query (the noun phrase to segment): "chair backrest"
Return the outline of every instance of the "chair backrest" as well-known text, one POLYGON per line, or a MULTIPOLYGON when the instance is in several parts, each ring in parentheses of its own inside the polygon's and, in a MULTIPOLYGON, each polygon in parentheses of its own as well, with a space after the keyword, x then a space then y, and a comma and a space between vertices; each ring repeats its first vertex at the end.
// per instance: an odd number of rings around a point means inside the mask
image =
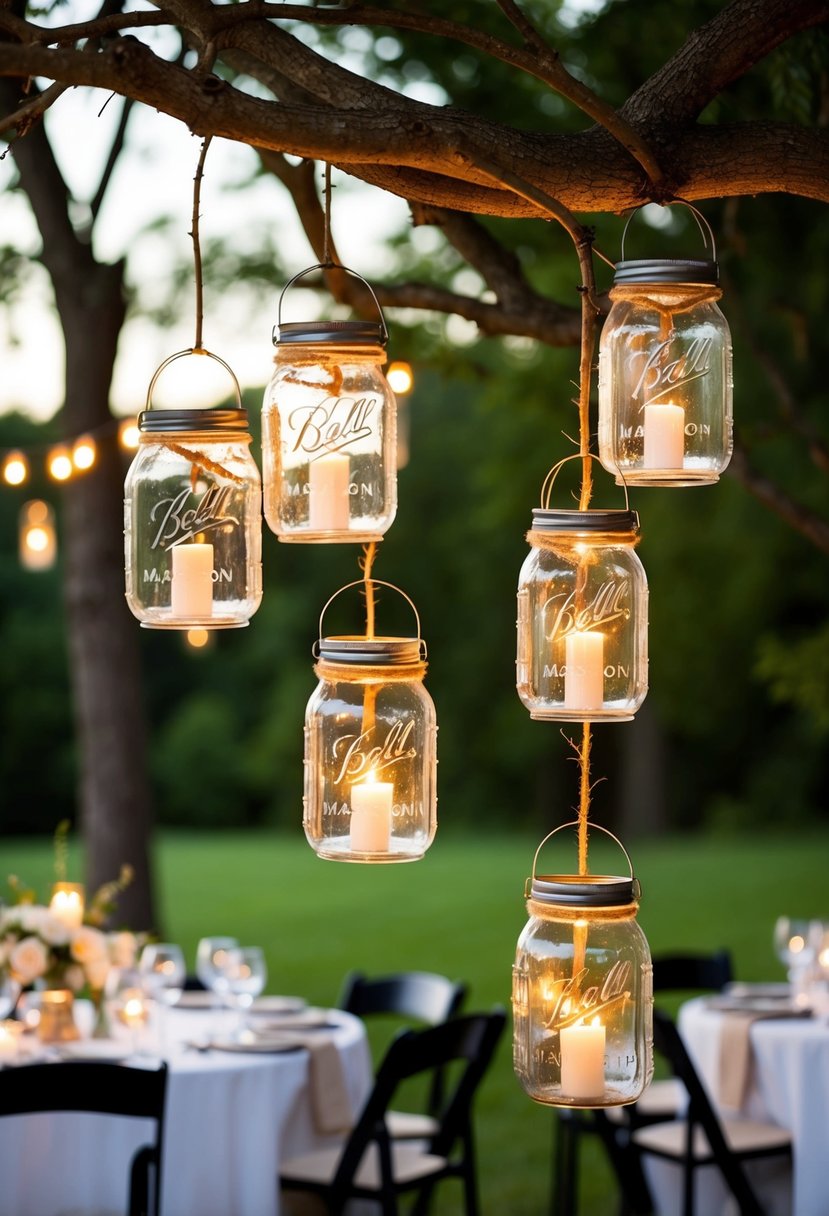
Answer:
POLYGON ((143 1170, 150 1161, 154 1166, 154 1210, 158 1212, 161 1180, 161 1155, 167 1075, 166 1063, 152 1069, 124 1066, 119 1064, 81 1061, 27 1065, 0 1072, 0 1116, 17 1115, 42 1112, 88 1112, 152 1120, 155 1124, 155 1136, 152 1142, 142 1147, 135 1156, 130 1181, 130 1212, 146 1209, 149 1196, 143 1183, 139 1197, 136 1167, 140 1164, 143 1170))
POLYGON ((695 1127, 702 1127, 716 1162, 739 1205, 741 1216, 763 1216, 763 1210, 746 1176, 739 1159, 728 1146, 717 1115, 676 1026, 670 1017, 660 1010, 654 1010, 654 1046, 670 1063, 674 1075, 682 1081, 688 1093, 687 1127, 688 1143, 692 1145, 695 1127))
POLYGON ((698 990, 721 991, 733 978, 733 967, 730 953, 724 949, 708 955, 694 954, 678 954, 655 956, 653 960, 653 991, 685 991, 698 990))
MULTIPOLYGON (((439 1127, 430 1144, 430 1152, 448 1158, 456 1141, 469 1135, 472 1099, 491 1061, 506 1020, 504 1008, 497 1007, 491 1013, 465 1015, 422 1031, 404 1031, 391 1043, 377 1073, 373 1089, 345 1146, 334 1182, 335 1186, 343 1186, 353 1177, 367 1147, 373 1141, 379 1143, 381 1163, 384 1172, 389 1169, 389 1146, 385 1118, 398 1086, 412 1077, 445 1068, 457 1061, 462 1062, 461 1070, 447 1093, 438 1119, 439 1127)), ((386 1187, 391 1180, 388 1174, 383 1180, 386 1187)))
POLYGON ((360 1017, 378 1014, 393 1014, 434 1026, 458 1014, 466 995, 466 986, 435 973, 413 971, 372 978, 357 972, 347 975, 339 1001, 339 1007, 360 1017))

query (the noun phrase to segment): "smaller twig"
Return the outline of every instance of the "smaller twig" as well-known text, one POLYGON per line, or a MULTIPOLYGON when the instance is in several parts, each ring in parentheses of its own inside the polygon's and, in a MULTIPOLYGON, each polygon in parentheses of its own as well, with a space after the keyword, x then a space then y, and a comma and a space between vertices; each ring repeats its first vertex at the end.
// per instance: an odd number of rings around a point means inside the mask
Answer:
MULTIPOLYGON (((117 129, 110 148, 106 164, 94 197, 90 204, 90 212, 94 221, 97 216, 104 199, 106 192, 124 143, 127 125, 134 103, 131 98, 125 98, 117 129)), ((111 94, 105 105, 113 98, 111 94)))
POLYGON ((331 179, 331 163, 326 161, 324 168, 324 186, 323 190, 324 210, 323 235, 323 248, 322 263, 325 268, 332 262, 331 251, 332 246, 331 219, 332 186, 331 179))
POLYGON ((21 138, 25 136, 31 127, 62 94, 70 86, 59 83, 54 83, 46 89, 27 102, 10 115, 0 118, 0 132, 7 130, 12 127, 17 127, 17 136, 21 138))
POLYGON ((203 348, 203 285, 202 262, 199 233, 199 211, 202 181, 206 156, 212 137, 208 136, 203 141, 194 180, 192 225, 191 236, 193 240, 195 284, 195 308, 196 314, 194 352, 201 352, 203 348))

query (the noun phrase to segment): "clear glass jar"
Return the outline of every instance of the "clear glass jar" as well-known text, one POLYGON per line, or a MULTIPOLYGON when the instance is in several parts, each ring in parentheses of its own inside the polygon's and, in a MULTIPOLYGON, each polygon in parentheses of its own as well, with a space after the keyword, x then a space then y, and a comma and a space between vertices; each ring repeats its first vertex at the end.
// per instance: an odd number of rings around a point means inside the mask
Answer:
POLYGON ((716 482, 730 460, 732 449, 732 353, 729 327, 717 304, 721 294, 716 261, 619 261, 611 294, 612 307, 602 329, 599 356, 599 455, 604 468, 629 485, 689 486, 716 482))
POLYGON ((127 475, 125 490, 125 554, 127 603, 143 627, 176 629, 240 627, 246 625, 261 601, 261 478, 249 449, 250 437, 245 409, 149 410, 139 416, 140 445, 127 475))
POLYGON ((263 453, 265 517, 281 541, 367 543, 381 538, 394 520, 397 504, 396 447, 396 402, 382 369, 385 362, 385 326, 358 322, 283 323, 275 328, 276 364, 263 403, 263 453))
POLYGON ((630 720, 647 693, 647 579, 634 547, 639 539, 639 518, 634 510, 570 511, 535 509, 528 538, 531 548, 519 575, 517 635, 517 692, 534 719, 568 721, 630 720))
POLYGON ((640 891, 638 880, 631 877, 596 875, 536 875, 536 862, 527 885, 528 922, 519 937, 513 974, 514 1068, 519 1081, 532 1099, 543 1104, 587 1108, 621 1105, 636 1101, 652 1078, 652 965, 648 943, 636 919, 640 891))
POLYGON ((305 720, 304 830, 309 843, 320 856, 334 861, 399 862, 421 859, 436 832, 436 716, 433 702, 422 681, 426 670, 425 647, 420 638, 335 636, 321 637, 315 649, 319 683, 308 703, 305 720))

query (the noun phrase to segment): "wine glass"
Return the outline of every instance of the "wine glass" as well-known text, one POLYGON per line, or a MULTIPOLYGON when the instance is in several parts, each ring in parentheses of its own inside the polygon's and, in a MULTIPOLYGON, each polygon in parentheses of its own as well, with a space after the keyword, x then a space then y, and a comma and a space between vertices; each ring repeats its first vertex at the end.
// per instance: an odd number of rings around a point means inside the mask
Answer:
POLYGON ((178 1002, 182 994, 186 971, 183 953, 177 945, 170 943, 153 943, 144 947, 139 962, 139 972, 144 978, 145 986, 163 1008, 163 1013, 159 1009, 159 1045, 162 1051, 166 1048, 167 1030, 167 1016, 170 1008, 178 1002))
POLYGON ((777 919, 774 931, 774 946, 779 959, 787 966, 790 982, 796 973, 813 962, 815 955, 815 940, 812 925, 809 920, 782 916, 777 919))
POLYGON ((227 951, 223 968, 226 985, 228 1003, 237 1010, 236 1034, 241 1036, 246 1026, 246 1013, 251 1007, 255 998, 263 991, 267 977, 267 968, 263 952, 260 947, 243 947, 227 951))
POLYGON ((127 1028, 130 1034, 132 1054, 140 1054, 141 1033, 149 1019, 150 1007, 145 976, 136 968, 110 968, 104 988, 107 1011, 111 1024, 119 1024, 127 1028))
POLYGON ((8 974, 4 975, 0 974, 0 1020, 5 1019, 14 1009, 21 992, 21 986, 8 974))
POLYGON ((204 937, 198 942, 196 958, 196 973, 199 980, 213 995, 213 1008, 218 1011, 223 1007, 227 993, 227 982, 224 975, 224 968, 229 951, 238 948, 239 944, 237 939, 227 936, 204 937))

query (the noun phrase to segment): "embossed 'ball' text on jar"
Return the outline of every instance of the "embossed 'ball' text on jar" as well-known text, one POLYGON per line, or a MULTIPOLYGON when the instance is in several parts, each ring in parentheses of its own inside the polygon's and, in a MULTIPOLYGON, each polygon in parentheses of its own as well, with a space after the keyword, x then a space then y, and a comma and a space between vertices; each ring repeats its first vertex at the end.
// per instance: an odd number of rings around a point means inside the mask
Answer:
POLYGON ((436 829, 436 717, 434 704, 422 681, 426 671, 425 646, 420 637, 386 637, 322 636, 315 646, 317 686, 308 703, 305 721, 304 827, 307 839, 319 856, 332 860, 384 863, 421 859, 434 837, 436 829))
MULTIPOLYGON (((721 295, 717 260, 689 259, 642 259, 618 261, 610 295, 612 306, 602 330, 599 355, 599 456, 604 467, 629 486, 691 486, 716 482, 730 460, 732 449, 732 353, 729 327, 717 303, 721 295)), ((694 210, 702 226, 704 219, 694 210)))
POLYGON ((652 964, 647 941, 637 921, 639 882, 632 876, 536 874, 536 864, 526 888, 529 919, 519 938, 513 974, 514 1068, 519 1081, 530 1097, 542 1104, 593 1108, 627 1104, 636 1100, 652 1079, 652 964))
POLYGON ((368 542, 380 540, 395 518, 397 503, 396 400, 383 372, 387 331, 381 311, 379 323, 348 321, 281 322, 274 328, 275 366, 263 403, 263 468, 265 517, 280 541, 313 543, 368 542))
POLYGON ((261 602, 261 478, 251 453, 246 410, 240 407, 225 409, 146 409, 139 417, 139 447, 127 476, 125 488, 125 559, 127 603, 143 627, 175 629, 245 627, 261 602))
POLYGON ((534 719, 568 721, 623 721, 631 719, 646 696, 648 673, 647 644, 648 591, 645 571, 634 549, 640 536, 638 514, 630 510, 563 510, 533 509, 533 526, 527 537, 531 548, 519 575, 517 634, 517 692, 534 719))

